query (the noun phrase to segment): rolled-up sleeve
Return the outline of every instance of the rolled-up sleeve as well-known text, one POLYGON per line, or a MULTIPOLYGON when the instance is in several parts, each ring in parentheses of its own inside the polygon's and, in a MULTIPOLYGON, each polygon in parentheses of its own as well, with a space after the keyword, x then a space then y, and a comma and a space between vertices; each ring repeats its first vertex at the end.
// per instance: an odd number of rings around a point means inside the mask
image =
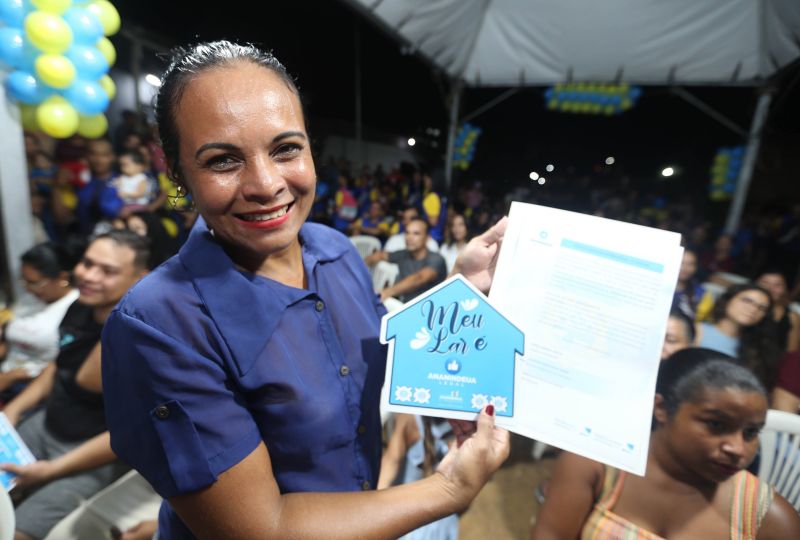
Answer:
POLYGON ((197 347, 184 343, 139 319, 116 309, 106 322, 102 341, 103 359, 102 372, 106 411, 112 448, 118 456, 142 474, 162 497, 168 498, 201 489, 215 482, 219 474, 236 464, 253 451, 262 439, 257 426, 242 400, 234 390, 221 361, 198 352, 197 347))

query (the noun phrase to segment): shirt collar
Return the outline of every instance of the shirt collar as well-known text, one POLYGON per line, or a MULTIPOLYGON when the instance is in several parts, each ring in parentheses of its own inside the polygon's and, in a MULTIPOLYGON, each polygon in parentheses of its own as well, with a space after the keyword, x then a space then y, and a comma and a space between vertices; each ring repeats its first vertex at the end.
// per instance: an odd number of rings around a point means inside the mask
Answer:
POLYGON ((181 262, 186 269, 202 301, 230 349, 242 376, 249 371, 256 359, 260 357, 287 308, 312 294, 308 291, 287 286, 266 278, 238 270, 228 255, 215 240, 203 219, 199 217, 179 255, 181 262))

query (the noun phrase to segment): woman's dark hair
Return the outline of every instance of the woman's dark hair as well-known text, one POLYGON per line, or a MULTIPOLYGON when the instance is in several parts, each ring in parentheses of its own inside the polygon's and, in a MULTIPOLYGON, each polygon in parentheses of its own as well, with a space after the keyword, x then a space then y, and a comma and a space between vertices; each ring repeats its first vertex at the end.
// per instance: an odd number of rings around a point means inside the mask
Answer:
POLYGON ((767 393, 764 386, 753 372, 732 357, 711 349, 693 347, 679 350, 664 361, 660 363, 656 386, 656 393, 661 395, 668 415, 672 417, 683 403, 696 401, 705 389, 732 389, 758 393, 766 397, 767 393))
POLYGON ((283 80, 291 91, 300 97, 296 84, 279 60, 269 52, 265 52, 251 44, 239 44, 222 40, 197 44, 187 47, 179 47, 172 50, 170 63, 161 78, 162 83, 155 101, 155 115, 164 152, 171 174, 178 181, 180 176, 179 163, 179 136, 176 119, 176 109, 188 85, 194 77, 205 71, 239 62, 249 62, 263 67, 273 72, 283 80))
POLYGON ((693 343, 695 339, 695 329, 693 321, 683 312, 679 308, 673 307, 670 312, 669 317, 675 319, 679 321, 685 326, 688 339, 689 343, 693 343))
POLYGON ((130 217, 137 216, 145 223, 147 230, 146 236, 150 241, 150 254, 147 268, 152 270, 177 253, 179 247, 177 239, 169 235, 163 221, 164 218, 155 213, 143 211, 133 213, 130 217))
POLYGON ((465 227, 467 230, 467 234, 465 240, 469 240, 471 236, 470 236, 466 218, 462 213, 451 212, 448 217, 447 222, 444 233, 444 244, 449 246, 454 244, 455 240, 452 235, 451 229, 453 224, 456 219, 460 217, 464 222, 465 227))
POLYGON ((764 294, 768 301, 768 306, 762 319, 758 324, 740 329, 739 343, 737 351, 737 358, 758 376, 764 386, 768 388, 772 387, 777 371, 780 358, 784 351, 782 346, 778 344, 777 327, 771 315, 773 308, 772 298, 768 291, 752 283, 731 286, 716 300, 712 313, 712 319, 716 323, 723 319, 726 315, 728 305, 733 298, 740 294, 749 290, 755 290, 764 294))
POLYGON ((83 250, 83 245, 61 244, 53 242, 46 242, 34 246, 21 255, 21 262, 33 268, 48 278, 56 278, 63 272, 71 272, 75 265, 76 265, 83 250))

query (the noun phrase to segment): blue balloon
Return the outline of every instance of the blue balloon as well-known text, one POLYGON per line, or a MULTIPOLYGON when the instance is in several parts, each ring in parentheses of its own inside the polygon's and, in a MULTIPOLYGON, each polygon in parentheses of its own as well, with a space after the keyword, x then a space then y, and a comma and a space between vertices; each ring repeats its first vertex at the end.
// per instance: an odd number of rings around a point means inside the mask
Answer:
POLYGON ((74 45, 67 50, 66 57, 73 63, 80 78, 90 80, 97 80, 108 72, 109 66, 108 62, 97 47, 82 45, 74 45))
POLYGON ((4 27, 0 29, 0 61, 9 66, 15 68, 21 67, 23 56, 23 50, 24 46, 23 33, 20 28, 12 27, 4 27))
POLYGON ((546 99, 549 101, 550 100, 554 97, 555 93, 553 88, 548 88, 545 92, 544 94, 546 99))
POLYGON ((92 115, 99 114, 105 111, 109 103, 109 97, 105 90, 96 82, 87 80, 78 80, 71 86, 64 91, 63 95, 73 106, 80 113, 86 115, 92 115))
POLYGON ((7 26, 17 27, 21 28, 26 14, 26 7, 24 4, 23 0, 0 0, 0 22, 4 22, 7 26))
POLYGON ((6 81, 6 86, 9 96, 18 101, 28 104, 36 104, 40 103, 49 96, 52 92, 47 89, 43 83, 30 73, 18 70, 10 73, 6 81))
POLYGON ((103 35, 103 27, 100 21, 95 14, 86 9, 77 7, 68 9, 62 16, 72 30, 73 36, 73 43, 83 45, 94 45, 103 35))
POLYGON ((635 86, 630 88, 629 93, 630 98, 635 101, 636 100, 641 96, 642 92, 641 88, 637 86, 635 86))

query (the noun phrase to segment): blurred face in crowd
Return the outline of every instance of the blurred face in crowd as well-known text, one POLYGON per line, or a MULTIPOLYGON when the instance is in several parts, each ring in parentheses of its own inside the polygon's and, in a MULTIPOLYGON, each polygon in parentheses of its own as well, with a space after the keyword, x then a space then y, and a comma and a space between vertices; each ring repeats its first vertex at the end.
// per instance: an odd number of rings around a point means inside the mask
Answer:
POLYGON ((382 206, 379 202, 375 201, 370 205, 369 215, 371 219, 376 220, 383 216, 383 210, 382 206))
POLYGON ((424 223, 419 220, 413 220, 407 226, 405 236, 407 250, 412 253, 417 253, 424 249, 425 249, 427 238, 427 229, 424 223))
POLYGON ((787 284, 785 279, 780 273, 766 273, 759 277, 756 284, 765 289, 769 292, 772 298, 773 302, 781 302, 784 298, 787 292, 787 284))
POLYGON ((96 176, 101 177, 109 175, 112 171, 115 159, 115 155, 110 142, 105 140, 92 140, 88 146, 87 158, 92 174, 96 176))
POLYGON ((131 156, 127 155, 122 155, 119 159, 119 166, 120 170, 124 175, 129 176, 134 176, 141 173, 145 171, 145 165, 139 163, 134 160, 131 156))
POLYGON ((180 136, 180 180, 190 192, 199 212, 232 257, 240 264, 261 264, 266 257, 299 247, 298 234, 310 211, 314 200, 316 175, 299 97, 280 76, 268 69, 242 60, 227 66, 205 70, 190 80, 177 106, 176 128, 180 136))
POLYGON ((63 297, 66 288, 69 288, 68 273, 63 271, 59 276, 51 278, 43 274, 31 265, 24 263, 21 266, 21 277, 25 287, 26 291, 33 295, 43 302, 47 303, 51 303, 63 297))
POLYGON ((79 301, 84 304, 99 308, 114 306, 122 297, 145 273, 144 268, 137 268, 135 264, 135 253, 133 249, 124 245, 120 245, 108 238, 100 238, 90 244, 74 271, 75 283, 80 293, 79 301))
POLYGON ((694 276, 697 270, 697 258, 695 253, 686 249, 683 254, 679 275, 679 282, 686 282, 694 276))
POLYGON ((731 298, 727 306, 725 314, 726 317, 740 326, 745 327, 753 326, 761 322, 765 316, 770 306, 770 299, 765 292, 755 289, 749 289, 739 293, 731 298))
POLYGON ((686 326, 686 322, 675 317, 669 317, 667 321, 667 325, 665 338, 661 354, 661 361, 665 360, 674 353, 691 345, 689 338, 689 330, 686 326))
POLYGON ((722 482, 748 466, 755 456, 759 444, 758 435, 764 424, 767 408, 766 398, 760 393, 731 388, 719 389, 705 387, 695 399, 684 401, 671 418, 659 404, 658 395, 654 415, 661 428, 666 430, 665 437, 669 451, 678 462, 699 478, 711 483, 722 482))
POLYGON ((468 234, 466 225, 464 217, 461 215, 456 215, 453 219, 451 226, 451 234, 454 241, 459 242, 466 240, 468 234))
POLYGON ((409 208, 404 210, 402 214, 402 220, 404 227, 407 227, 413 218, 420 216, 418 212, 415 208, 409 208))

